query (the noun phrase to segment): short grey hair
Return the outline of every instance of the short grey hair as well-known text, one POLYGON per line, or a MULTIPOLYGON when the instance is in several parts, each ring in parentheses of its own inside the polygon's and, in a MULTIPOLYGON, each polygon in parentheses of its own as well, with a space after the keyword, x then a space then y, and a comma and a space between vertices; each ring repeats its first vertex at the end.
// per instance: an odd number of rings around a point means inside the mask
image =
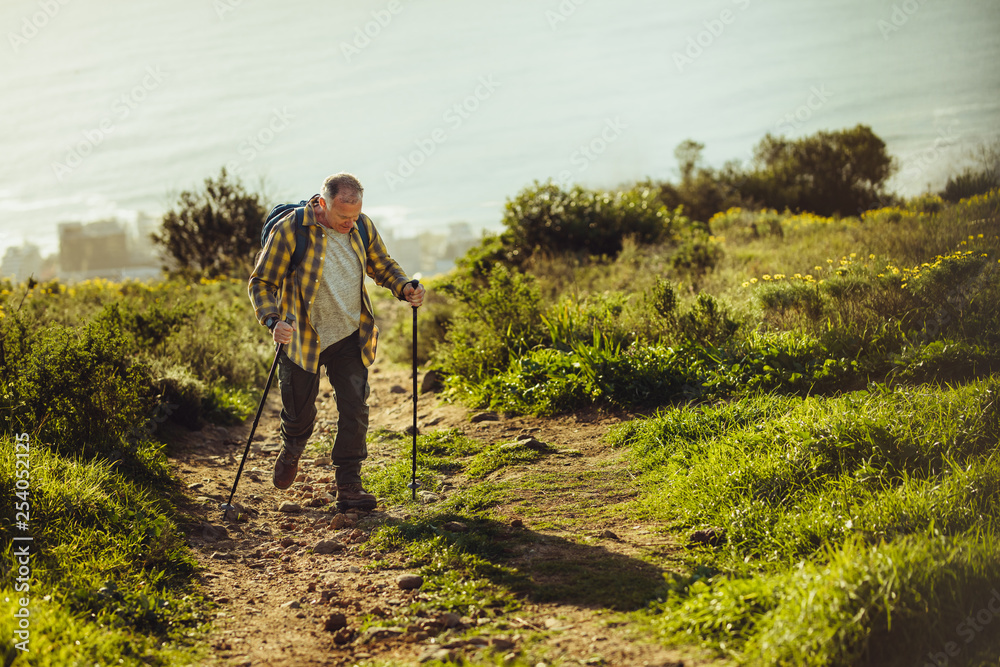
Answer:
POLYGON ((324 182, 322 193, 325 199, 331 204, 338 196, 343 202, 352 204, 360 202, 363 196, 364 189, 361 183, 357 177, 347 172, 342 172, 337 174, 330 176, 324 182))

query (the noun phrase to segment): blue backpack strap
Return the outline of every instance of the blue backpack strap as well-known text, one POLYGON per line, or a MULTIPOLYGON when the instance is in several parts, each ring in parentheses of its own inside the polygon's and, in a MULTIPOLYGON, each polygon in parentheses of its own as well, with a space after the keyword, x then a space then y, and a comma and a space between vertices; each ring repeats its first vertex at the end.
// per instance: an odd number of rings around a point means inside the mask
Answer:
POLYGON ((293 272, 303 261, 308 243, 308 236, 303 226, 304 212, 304 208, 309 202, 304 200, 295 208, 294 225, 295 247, 292 256, 289 272, 293 272))
POLYGON ((360 214, 355 226, 358 230, 361 238, 366 254, 370 245, 370 240, 367 226, 365 223, 366 215, 360 214))

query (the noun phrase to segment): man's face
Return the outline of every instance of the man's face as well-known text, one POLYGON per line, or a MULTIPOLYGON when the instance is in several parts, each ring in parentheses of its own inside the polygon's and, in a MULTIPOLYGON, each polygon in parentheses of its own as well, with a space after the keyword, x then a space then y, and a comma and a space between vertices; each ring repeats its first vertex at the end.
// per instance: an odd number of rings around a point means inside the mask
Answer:
POLYGON ((350 232, 361 212, 363 202, 349 203, 344 202, 339 196, 334 199, 332 203, 328 203, 325 196, 321 198, 321 204, 326 214, 326 226, 335 231, 345 234, 350 232))

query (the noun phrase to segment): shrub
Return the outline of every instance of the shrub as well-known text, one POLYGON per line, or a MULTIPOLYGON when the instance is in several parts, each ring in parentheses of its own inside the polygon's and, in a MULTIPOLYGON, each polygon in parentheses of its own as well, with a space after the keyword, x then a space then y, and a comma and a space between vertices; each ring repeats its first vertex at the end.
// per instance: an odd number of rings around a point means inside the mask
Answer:
POLYGON ((486 287, 480 288, 468 277, 458 277, 454 282, 441 285, 441 289, 456 300, 458 304, 443 344, 434 352, 434 360, 444 371, 460 380, 476 383, 507 367, 510 361, 537 343, 541 339, 539 293, 536 281, 530 276, 502 265, 495 265, 486 277, 486 287))
POLYGON ((536 184, 507 202, 503 222, 508 232, 501 238, 509 245, 508 258, 516 263, 522 263, 533 254, 561 254, 567 252, 581 252, 591 255, 614 256, 620 251, 624 237, 633 236, 640 243, 654 243, 671 236, 680 218, 679 211, 671 212, 659 203, 653 189, 645 187, 615 192, 596 192, 577 186, 566 192, 552 183, 536 184))

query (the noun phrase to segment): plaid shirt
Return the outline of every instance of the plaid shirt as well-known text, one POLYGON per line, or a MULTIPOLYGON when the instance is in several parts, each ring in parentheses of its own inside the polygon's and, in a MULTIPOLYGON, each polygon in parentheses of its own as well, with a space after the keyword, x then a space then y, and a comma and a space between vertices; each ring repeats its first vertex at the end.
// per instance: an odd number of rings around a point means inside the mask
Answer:
MULTIPOLYGON (((327 239, 313 209, 319 203, 316 195, 305 208, 302 226, 308 238, 308 245, 302 262, 292 274, 288 274, 295 243, 293 211, 275 226, 249 279, 248 292, 258 320, 262 325, 269 314, 278 314, 283 319, 290 314, 295 318, 295 330, 290 343, 284 346, 288 357, 304 370, 315 373, 319 371, 320 339, 309 319, 309 309, 315 300, 322 276, 327 239)), ((356 227, 349 232, 351 244, 367 274, 379 285, 390 289, 397 298, 404 300, 402 291, 409 279, 389 254, 371 219, 362 213, 356 224, 365 224, 370 242, 366 253, 361 236, 356 227)), ((375 323, 372 303, 362 280, 362 308, 359 334, 364 366, 370 366, 375 358, 379 330, 375 323)))

